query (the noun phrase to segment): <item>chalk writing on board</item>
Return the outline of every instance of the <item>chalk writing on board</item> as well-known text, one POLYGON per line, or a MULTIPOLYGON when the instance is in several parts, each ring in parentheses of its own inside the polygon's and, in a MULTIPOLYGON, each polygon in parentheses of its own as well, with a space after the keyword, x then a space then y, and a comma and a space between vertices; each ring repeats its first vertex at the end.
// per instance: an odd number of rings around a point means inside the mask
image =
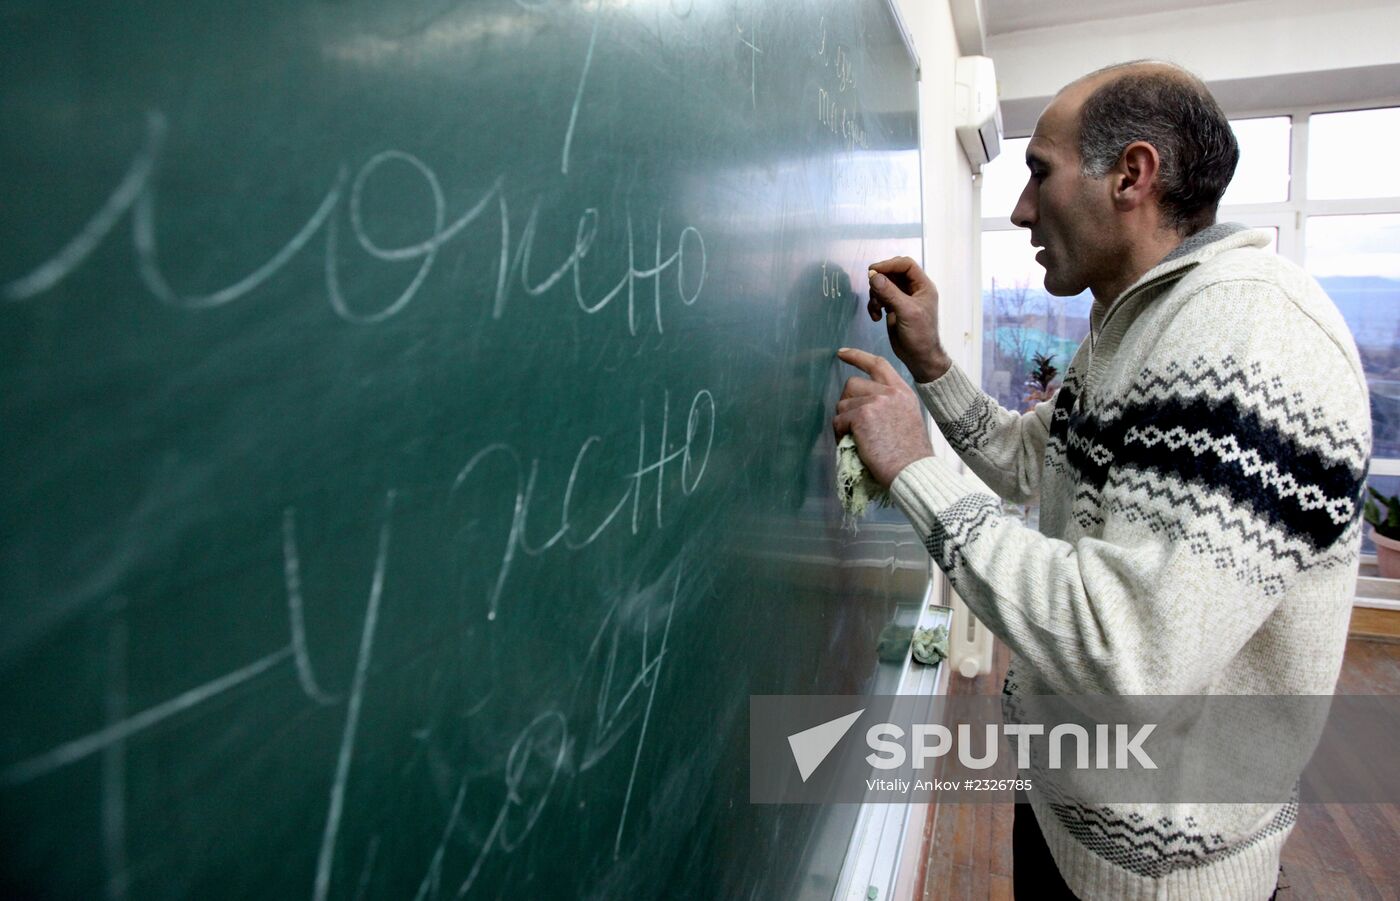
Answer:
MULTIPOLYGON (((630 586, 625 590, 615 592, 585 656, 585 672, 601 665, 596 703, 592 705, 594 714, 584 737, 578 767, 580 774, 591 770, 609 754, 637 718, 629 705, 638 691, 653 685, 652 671, 659 667, 669 640, 669 625, 678 599, 684 571, 684 558, 679 558, 673 565, 676 571, 676 579, 659 579, 652 584, 630 586), (619 673, 618 659, 624 635, 636 633, 636 619, 641 619, 640 667, 632 678, 619 673), (669 596, 666 625, 662 631, 661 646, 654 657, 648 657, 651 612, 659 606, 662 595, 669 596), (620 696, 613 689, 620 679, 622 684, 620 696)), ((582 676, 574 694, 584 686, 582 676)))
MULTIPOLYGON (((686 416, 683 443, 672 446, 669 391, 663 397, 659 440, 648 456, 647 421, 644 404, 638 428, 638 468, 621 475, 625 488, 610 510, 591 530, 576 528, 572 501, 589 452, 603 439, 588 435, 577 451, 560 504, 559 528, 538 546, 527 539, 527 521, 534 499, 540 461, 533 459, 527 476, 520 453, 508 445, 497 443, 478 451, 459 473, 449 492, 458 491, 484 459, 500 454, 514 467, 515 487, 509 529, 495 581, 488 595, 488 617, 493 620, 517 551, 538 556, 561 542, 572 551, 583 549, 597 540, 632 502, 631 531, 637 535, 646 520, 640 509, 647 479, 655 473, 655 525, 662 528, 666 466, 679 461, 678 486, 683 497, 694 493, 704 477, 715 438, 717 409, 713 392, 702 388, 693 395, 686 416)), ((312 700, 323 705, 339 701, 319 686, 305 641, 295 509, 283 512, 283 574, 286 584, 290 644, 248 664, 137 713, 110 721, 99 730, 63 743, 37 755, 0 768, 0 787, 26 783, 113 747, 146 730, 252 680, 290 658, 294 664, 300 689, 312 700)), ((334 851, 344 785, 353 754, 353 742, 371 654, 387 562, 394 491, 386 493, 386 507, 354 680, 350 689, 346 724, 331 797, 322 854, 326 868, 334 851)), ((108 713, 124 708, 125 696, 108 699, 108 713)))
POLYGON ((756 43, 757 37, 757 31, 756 26, 750 28, 749 37, 746 38, 744 28, 736 24, 739 35, 739 42, 750 50, 751 73, 750 74, 751 104, 755 110, 756 108, 757 57, 764 52, 756 43))
POLYGON ((10 765, 0 771, 0 785, 11 786, 29 782, 69 765, 74 764, 186 711, 199 706, 213 698, 256 678, 292 656, 292 648, 287 646, 224 675, 201 684, 178 695, 119 721, 107 725, 97 731, 63 743, 43 753, 10 765))
POLYGON ((153 176, 164 141, 167 127, 164 114, 152 110, 146 116, 146 141, 112 194, 72 239, 55 254, 28 274, 4 285, 3 293, 10 300, 28 299, 52 289, 87 259, 128 211, 133 211, 133 241, 137 255, 139 272, 148 289, 160 300, 174 306, 201 308, 219 306, 246 295, 268 280, 302 249, 330 216, 339 201, 345 177, 343 168, 334 185, 308 220, 286 245, 261 266, 231 285, 202 296, 181 297, 171 288, 158 266, 155 232, 153 176))
POLYGON ((822 288, 824 296, 830 298, 839 298, 843 296, 841 285, 841 277, 844 273, 840 267, 824 261, 821 265, 822 275, 822 288))
POLYGON ((817 87, 817 103, 818 121, 832 134, 840 137, 847 151, 870 148, 857 101, 839 97, 851 89, 853 96, 856 83, 855 70, 846 47, 842 44, 829 40, 825 18, 821 18, 819 25, 819 39, 816 57, 821 60, 823 67, 832 70, 831 91, 825 86, 817 87))
POLYGON ((181 295, 170 286, 160 267, 156 234, 155 191, 151 184, 137 197, 133 213, 133 232, 139 272, 148 289, 161 301, 172 306, 193 309, 218 307, 248 295, 276 274, 306 246, 317 231, 328 221, 339 202, 346 173, 342 168, 333 186, 317 208, 293 237, 267 261, 243 278, 221 289, 202 295, 181 295))
POLYGON ((386 496, 384 519, 381 527, 374 569, 348 702, 345 722, 329 799, 327 815, 317 865, 314 887, 314 901, 324 901, 329 890, 329 879, 343 814, 345 789, 354 753, 355 741, 379 617, 390 538, 391 517, 396 493, 391 489, 386 496))
POLYGON ((642 659, 643 665, 641 670, 617 705, 618 710, 625 705, 632 692, 642 685, 648 688, 647 699, 642 718, 613 848, 613 860, 619 860, 628 815, 630 808, 639 764, 660 677, 660 670, 667 652, 669 636, 677 602, 683 567, 683 563, 678 563, 676 581, 659 647, 655 656, 648 661, 646 654, 646 619, 644 623, 642 659))
POLYGON ((72 239, 28 273, 1 286, 0 291, 8 301, 28 300, 55 288, 90 257, 127 213, 131 213, 133 246, 139 275, 150 294, 171 307, 193 310, 216 308, 246 297, 266 284, 309 246, 316 234, 324 229, 324 279, 329 304, 339 318, 358 325, 374 325, 401 313, 421 292, 441 249, 494 207, 500 218, 499 262, 491 308, 493 319, 502 319, 514 275, 526 297, 544 296, 568 276, 575 304, 586 314, 599 313, 625 292, 628 335, 638 335, 638 283, 652 279, 651 302, 657 332, 664 332, 662 276, 675 272, 675 295, 685 307, 695 304, 704 286, 707 264, 704 237, 695 226, 680 225, 673 246, 665 243, 661 213, 656 214, 650 260, 638 245, 638 225, 630 209, 624 212, 627 258, 616 283, 595 297, 583 288, 582 264, 594 247, 602 212, 591 206, 577 216, 574 241, 561 263, 542 277, 532 275, 542 197, 535 198, 517 244, 512 248, 510 210, 505 195, 505 176, 498 176, 473 204, 449 222, 445 192, 435 171, 414 154, 392 149, 373 154, 351 177, 343 165, 320 200, 291 238, 272 256, 233 283, 205 293, 182 293, 171 284, 160 263, 156 178, 167 129, 165 115, 153 110, 147 117, 146 139, 115 190, 72 239), (386 166, 405 167, 422 181, 432 198, 427 234, 413 243, 387 248, 374 238, 364 199, 367 184, 386 166), (390 263, 419 262, 407 285, 395 297, 373 304, 349 298, 340 274, 343 250, 339 209, 347 205, 349 226, 358 248, 373 259, 390 263))
MULTIPOLYGON (((614 834, 613 860, 620 859, 655 697, 668 651, 671 626, 678 603, 685 570, 682 556, 654 583, 637 586, 614 598, 591 643, 582 675, 568 706, 594 711, 587 744, 578 760, 579 744, 567 716, 554 705, 537 714, 512 742, 502 773, 504 796, 492 820, 492 825, 465 866, 467 872, 452 894, 457 898, 465 897, 475 885, 490 855, 513 853, 533 829, 550 800, 561 775, 580 776, 595 767, 604 756, 619 746, 619 740, 637 724, 628 778, 614 834), (635 675, 621 674, 618 660, 620 639, 625 627, 624 616, 641 618, 642 629, 640 657, 635 675), (650 616, 656 613, 662 597, 667 611, 658 644, 651 650, 650 616), (591 675, 599 675, 596 699, 580 697, 578 690, 591 675), (621 696, 614 694, 614 685, 621 679, 621 696), (527 779, 532 769, 543 773, 527 779)), ((436 847, 414 898, 441 898, 450 850, 461 845, 468 785, 477 775, 475 770, 461 777, 436 847)))
POLYGON ((379 834, 371 837, 355 895, 353 901, 360 901, 364 898, 369 886, 371 876, 381 842, 379 834))
POLYGON ((841 138, 843 146, 850 152, 858 147, 864 149, 869 149, 868 138, 860 118, 858 109, 848 108, 824 87, 818 87, 817 107, 819 121, 829 132, 841 138))
POLYGON ((561 173, 567 175, 574 133, 585 87, 592 64, 602 14, 600 2, 595 8, 588 46, 570 114, 561 156, 561 173))
POLYGON ((319 686, 306 644, 304 618, 304 607, 300 571, 300 558, 296 536, 296 510, 289 506, 283 513, 283 542, 284 576, 289 612, 289 620, 294 658, 299 684, 308 698, 320 704, 327 705, 338 703, 341 698, 326 692, 319 686))
POLYGON ((349 322, 367 324, 380 322, 400 312, 416 295, 430 271, 440 248, 479 217, 502 186, 502 179, 498 178, 487 193, 474 205, 450 224, 445 224, 446 204, 443 191, 435 173, 417 157, 401 151, 392 150, 378 153, 363 165, 354 179, 349 206, 351 227, 361 248, 375 258, 386 261, 399 261, 421 258, 422 262, 410 283, 394 301, 371 313, 361 313, 351 310, 342 292, 339 277, 339 220, 332 219, 326 236, 325 279, 331 305, 339 316, 349 322), (382 165, 398 160, 421 175, 433 198, 433 229, 431 235, 416 244, 393 248, 380 247, 368 234, 364 221, 362 197, 365 183, 382 165))
POLYGON ((822 16, 819 23, 819 41, 816 55, 822 62, 824 67, 834 67, 836 76, 838 91, 843 92, 855 85, 854 71, 846 47, 841 44, 835 44, 834 52, 829 44, 825 16, 822 16))
POLYGON ((844 92, 855 85, 853 69, 849 56, 844 46, 838 45, 835 57, 834 65, 839 92, 844 92))
POLYGON ((664 332, 662 276, 674 268, 676 275, 676 294, 682 304, 689 306, 696 302, 704 285, 707 263, 705 243, 699 230, 691 226, 682 227, 676 239, 674 249, 663 259, 663 233, 661 216, 657 215, 651 265, 639 263, 636 228, 630 209, 625 215, 627 265, 616 283, 596 298, 586 298, 583 286, 582 264, 593 248, 599 225, 599 210, 590 206, 577 217, 574 243, 568 255, 550 272, 537 280, 532 275, 540 205, 538 200, 528 216, 515 252, 511 252, 508 204, 502 199, 500 203, 501 227, 501 248, 496 297, 492 312, 493 318, 500 319, 504 313, 507 284, 518 270, 521 286, 527 296, 536 297, 549 292, 568 275, 576 304, 584 313, 593 314, 604 309, 626 291, 628 334, 637 335, 637 285, 640 280, 652 279, 652 304, 657 332, 664 332), (687 258, 691 269, 687 275, 687 258))
MULTIPOLYGON (((97 731, 63 743, 45 752, 0 769, 0 785, 11 786, 23 784, 122 744, 142 732, 201 705, 260 676, 297 653, 293 645, 289 644, 246 665, 187 690, 172 698, 134 714, 116 718, 115 713, 125 709, 125 693, 108 696, 106 704, 109 722, 97 731)), ((386 496, 386 511, 369 599, 366 622, 367 630, 362 638, 360 659, 367 668, 373 639, 373 628, 383 587, 384 571, 387 560, 389 535, 389 515, 395 494, 392 489, 386 496)), ((125 626, 115 625, 111 642, 112 665, 119 675, 125 671, 125 626)), ((124 684, 124 677, 109 684, 109 692, 124 684)), ((295 629, 298 616, 292 615, 289 619, 295 629)), ((362 696, 363 679, 357 683, 362 696)), ((353 739, 353 728, 346 732, 353 739)))
POLYGON ((579 529, 573 519, 572 500, 589 451, 603 439, 595 435, 587 437, 576 452, 559 510, 559 527, 544 541, 535 545, 528 538, 528 520, 534 505, 539 469, 538 457, 527 468, 519 452, 509 444, 497 442, 480 449, 465 463, 454 480, 451 491, 465 493, 477 471, 485 472, 484 463, 496 456, 505 462, 515 485, 510 520, 497 570, 486 599, 488 621, 496 619, 502 594, 519 552, 537 557, 561 542, 574 551, 590 545, 614 523, 630 501, 632 506, 631 533, 637 535, 643 526, 642 495, 654 472, 655 476, 655 527, 662 528, 666 465, 679 461, 679 488, 684 497, 693 493, 703 479, 715 438, 716 410, 714 395, 706 388, 693 395, 687 414, 683 443, 673 447, 670 439, 670 392, 664 394, 659 437, 654 447, 648 446, 645 404, 639 420, 637 468, 622 477, 626 485, 619 498, 592 530, 579 529))
POLYGON ((145 190, 159 154, 166 130, 165 118, 161 113, 153 111, 146 115, 146 140, 117 187, 102 206, 63 248, 27 275, 4 286, 5 297, 14 300, 29 298, 50 290, 81 264, 101 243, 111 230, 145 190))
MULTIPOLYGON (((571 742, 565 715, 557 710, 546 710, 535 717, 518 735, 508 754, 504 775, 505 796, 493 819, 492 825, 467 874, 454 893, 455 898, 465 897, 474 885, 488 856, 495 850, 508 854, 514 851, 534 827, 545 807, 561 770, 566 766, 571 742), (530 798, 523 786, 532 761, 539 757, 548 768, 548 776, 537 797, 530 798), (514 835, 509 828, 510 816, 518 809, 524 810, 524 823, 514 835)), ((446 826, 415 897, 416 901, 439 897, 444 861, 449 842, 459 825, 470 777, 465 775, 461 780, 446 826)))

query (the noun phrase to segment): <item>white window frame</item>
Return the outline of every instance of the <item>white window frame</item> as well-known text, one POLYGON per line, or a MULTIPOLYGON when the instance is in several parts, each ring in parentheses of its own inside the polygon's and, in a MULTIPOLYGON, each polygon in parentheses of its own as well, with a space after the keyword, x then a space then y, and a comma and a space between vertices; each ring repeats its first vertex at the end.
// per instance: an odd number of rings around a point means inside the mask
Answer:
MULTIPOLYGON (((1291 126, 1290 180, 1287 201, 1221 206, 1218 218, 1222 221, 1234 221, 1253 227, 1277 228, 1279 255, 1305 267, 1306 230, 1309 217, 1333 215, 1400 214, 1400 196, 1344 200, 1312 200, 1307 193, 1308 132, 1311 115, 1324 113, 1400 107, 1400 95, 1392 97, 1298 108, 1226 111, 1231 120, 1279 117, 1289 117, 1291 126)), ((1368 476, 1400 476, 1400 458, 1375 458, 1371 460, 1368 476)), ((983 217, 980 231, 1008 231, 1018 229, 1007 217, 983 217)), ((978 272, 976 293, 978 314, 975 320, 975 343, 979 351, 983 340, 980 304, 982 279, 978 272)), ((1362 555, 1362 563, 1374 562, 1374 554, 1362 555)), ((1029 137, 1024 133, 1005 136, 1010 139, 1029 137)), ((980 178, 976 183, 980 202, 980 178)))

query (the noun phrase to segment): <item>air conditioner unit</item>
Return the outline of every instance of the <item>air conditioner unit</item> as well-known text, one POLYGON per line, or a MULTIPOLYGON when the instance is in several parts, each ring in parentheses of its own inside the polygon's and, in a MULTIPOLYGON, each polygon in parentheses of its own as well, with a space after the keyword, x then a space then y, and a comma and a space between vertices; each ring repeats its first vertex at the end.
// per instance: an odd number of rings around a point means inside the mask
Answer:
POLYGON ((975 172, 980 172, 982 167, 999 154, 1002 135, 1002 120, 999 107, 996 77, 992 59, 984 56, 962 56, 955 63, 955 119, 957 136, 975 172))

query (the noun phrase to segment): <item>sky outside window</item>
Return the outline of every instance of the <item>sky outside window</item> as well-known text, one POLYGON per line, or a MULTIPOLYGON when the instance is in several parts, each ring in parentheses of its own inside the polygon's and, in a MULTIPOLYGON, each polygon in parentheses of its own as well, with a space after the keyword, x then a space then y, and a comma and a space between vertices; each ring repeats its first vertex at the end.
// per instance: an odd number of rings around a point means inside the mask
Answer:
POLYGON ((1309 118, 1307 192, 1310 199, 1358 199, 1392 197, 1400 198, 1400 169, 1395 162, 1396 148, 1400 143, 1400 107, 1316 114, 1309 118))
POLYGON ((1029 174, 1024 157, 1030 138, 1003 139, 1000 155, 983 168, 981 194, 981 216, 985 219, 995 219, 1009 221, 1011 213, 1028 179, 1029 174))
POLYGON ((1374 440, 1373 456, 1379 458, 1400 457, 1400 214, 1371 214, 1367 215, 1313 216, 1307 220, 1306 245, 1307 268, 1337 305, 1356 340, 1371 396, 1374 440))
POLYGON ((1289 199, 1291 149, 1291 124, 1288 117, 1233 120, 1230 123, 1240 149, 1240 159, 1234 176, 1221 202, 1221 206, 1262 203, 1285 202, 1289 199))

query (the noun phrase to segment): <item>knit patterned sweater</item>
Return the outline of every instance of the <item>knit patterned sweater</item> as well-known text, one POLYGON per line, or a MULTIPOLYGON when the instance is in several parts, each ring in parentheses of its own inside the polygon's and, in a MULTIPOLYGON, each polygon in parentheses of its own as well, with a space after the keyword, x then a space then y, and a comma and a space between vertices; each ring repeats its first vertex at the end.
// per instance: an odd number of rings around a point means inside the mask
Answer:
MULTIPOLYGON (((909 464, 892 485, 892 494, 967 607, 1013 651, 1003 701, 1034 694, 1195 695, 1332 694, 1341 665, 1359 558, 1361 498, 1371 450, 1369 393, 1352 336, 1337 308, 1302 269, 1267 251, 1268 234, 1222 223, 1191 237, 1110 304, 1093 304, 1090 336, 1080 346, 1055 396, 1024 415, 1001 408, 957 367, 916 389, 950 445, 989 488, 1016 504, 1040 498, 1039 534, 1000 512, 1000 504, 976 482, 934 456, 909 464)), ((1067 884, 1083 899, 1265 899, 1275 888, 1281 849, 1296 819, 1296 804, 1086 804, 1064 798, 1032 800, 1035 815, 1067 884)))

